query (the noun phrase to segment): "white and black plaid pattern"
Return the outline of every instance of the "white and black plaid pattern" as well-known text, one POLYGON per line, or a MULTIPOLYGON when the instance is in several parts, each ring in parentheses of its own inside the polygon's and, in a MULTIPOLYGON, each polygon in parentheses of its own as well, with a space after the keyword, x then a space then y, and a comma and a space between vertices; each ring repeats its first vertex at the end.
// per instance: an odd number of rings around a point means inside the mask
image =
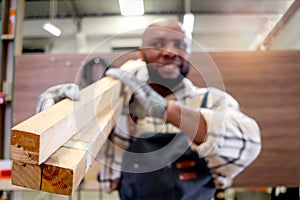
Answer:
MULTIPOLYGON (((197 88, 187 79, 183 79, 183 86, 172 95, 165 97, 175 99, 181 104, 191 107, 196 110, 199 110, 206 121, 208 130, 207 136, 204 142, 199 145, 192 143, 191 148, 198 152, 200 156, 205 158, 211 171, 213 177, 217 188, 225 188, 231 185, 233 178, 247 167, 250 163, 254 161, 257 157, 261 149, 261 143, 259 127, 253 119, 240 112, 238 102, 228 94, 215 88, 197 88), (200 108, 204 97, 207 91, 209 95, 206 104, 206 108, 200 108)), ((114 135, 112 135, 114 142, 118 145, 114 147, 107 145, 107 149, 113 148, 114 150, 105 151, 106 162, 100 177, 102 186, 105 191, 110 191, 110 183, 119 179, 122 159, 122 150, 117 146, 121 146, 124 150, 133 141, 133 137, 129 133, 127 125, 126 116, 122 116, 116 126, 114 135)), ((181 132, 179 129, 171 124, 165 123, 162 119, 146 117, 137 121, 137 131, 136 136, 144 132, 158 132, 162 133, 173 132, 181 132)), ((148 77, 141 73, 143 78, 148 77)))

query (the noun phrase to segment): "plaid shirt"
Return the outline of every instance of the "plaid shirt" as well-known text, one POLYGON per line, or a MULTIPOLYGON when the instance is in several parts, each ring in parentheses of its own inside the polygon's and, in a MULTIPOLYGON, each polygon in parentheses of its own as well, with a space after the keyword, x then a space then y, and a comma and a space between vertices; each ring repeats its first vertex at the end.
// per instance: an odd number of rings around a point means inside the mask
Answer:
MULTIPOLYGON (((190 80, 184 78, 182 86, 171 95, 164 98, 169 99, 174 99, 180 104, 188 106, 201 113, 205 120, 207 125, 207 135, 204 142, 199 145, 191 142, 191 148, 197 152, 199 156, 204 157, 214 179, 217 188, 225 188, 230 186, 233 178, 241 172, 252 162, 256 159, 261 149, 261 143, 259 127, 253 119, 240 112, 238 103, 229 94, 215 88, 199 88, 193 85, 190 80), (208 92, 205 108, 201 107, 204 97, 207 92, 208 92)), ((109 193, 112 189, 112 182, 117 183, 120 177, 122 159, 123 151, 134 141, 132 136, 137 136, 144 132, 176 133, 183 132, 172 124, 166 123, 161 119, 147 117, 143 119, 138 119, 133 129, 134 124, 128 125, 128 115, 121 115, 118 120, 114 131, 99 155, 104 164, 100 174, 100 182, 103 190, 109 193)), ((148 77, 146 67, 143 67, 137 74, 137 78, 143 81, 147 81, 148 77)))

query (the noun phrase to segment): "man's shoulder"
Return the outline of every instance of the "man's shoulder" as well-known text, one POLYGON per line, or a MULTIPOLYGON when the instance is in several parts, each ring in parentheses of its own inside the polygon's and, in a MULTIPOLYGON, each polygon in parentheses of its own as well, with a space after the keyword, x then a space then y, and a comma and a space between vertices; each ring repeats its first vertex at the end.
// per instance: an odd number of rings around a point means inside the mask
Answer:
POLYGON ((187 78, 184 78, 183 81, 183 85, 184 85, 183 89, 184 89, 186 94, 194 95, 205 94, 208 90, 208 88, 202 87, 204 88, 200 87, 199 87, 193 84, 192 81, 187 78))

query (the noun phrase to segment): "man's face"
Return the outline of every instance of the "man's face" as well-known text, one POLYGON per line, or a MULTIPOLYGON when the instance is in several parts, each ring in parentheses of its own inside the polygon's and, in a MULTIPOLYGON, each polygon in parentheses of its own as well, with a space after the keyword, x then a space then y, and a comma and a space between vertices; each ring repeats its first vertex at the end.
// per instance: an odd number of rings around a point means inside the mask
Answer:
POLYGON ((162 27, 152 27, 147 29, 144 35, 143 40, 143 45, 141 49, 140 49, 145 61, 147 62, 149 73, 153 72, 157 72, 165 81, 172 80, 182 76, 183 72, 187 71, 189 67, 188 60, 189 54, 187 50, 188 46, 186 37, 181 27, 177 24, 172 24, 162 25, 162 27))

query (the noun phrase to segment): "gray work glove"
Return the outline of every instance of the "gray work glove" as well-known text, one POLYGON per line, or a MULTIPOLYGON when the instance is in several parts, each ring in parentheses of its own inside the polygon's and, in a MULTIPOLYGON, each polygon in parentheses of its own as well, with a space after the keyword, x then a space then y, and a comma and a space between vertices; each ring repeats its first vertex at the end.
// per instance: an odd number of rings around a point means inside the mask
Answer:
POLYGON ((70 98, 72 100, 76 100, 76 101, 80 100, 80 92, 79 88, 76 84, 72 83, 67 83, 65 84, 64 84, 53 86, 48 89, 39 96, 37 103, 36 109, 36 113, 38 113, 50 107, 61 100, 66 98, 70 98))
POLYGON ((148 84, 137 79, 132 73, 124 71, 124 70, 114 68, 110 68, 106 73, 106 75, 111 76, 120 80, 124 84, 129 86, 133 93, 135 98, 136 98, 130 106, 130 107, 132 114, 136 116, 141 118, 147 116, 162 118, 163 118, 165 111, 167 107, 167 100, 165 99, 151 88, 148 84))

